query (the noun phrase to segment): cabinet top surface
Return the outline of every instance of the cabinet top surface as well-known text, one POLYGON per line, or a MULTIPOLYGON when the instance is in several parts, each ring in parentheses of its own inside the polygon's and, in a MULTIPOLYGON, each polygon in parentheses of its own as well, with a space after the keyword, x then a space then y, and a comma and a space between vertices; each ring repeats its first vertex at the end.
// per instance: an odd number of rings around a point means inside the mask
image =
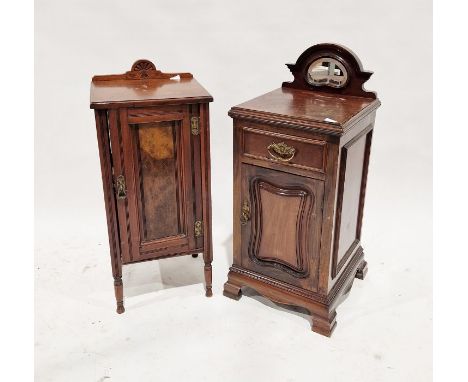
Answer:
POLYGON ((132 66, 131 70, 122 74, 102 75, 94 76, 92 80, 90 94, 90 108, 146 106, 154 104, 173 103, 188 103, 211 102, 213 98, 193 77, 191 73, 164 73, 157 69, 154 64, 150 61, 142 59, 135 62, 132 66))
POLYGON ((262 114, 267 118, 266 114, 277 115, 328 124, 343 125, 369 107, 377 106, 381 103, 377 100, 368 98, 342 95, 334 95, 323 93, 287 88, 282 87, 236 106, 231 109, 231 114, 236 117, 236 112, 250 112, 262 114))
POLYGON ((174 79, 125 80, 99 81, 94 81, 91 83, 90 102, 92 108, 100 105, 119 104, 147 101, 169 101, 184 102, 197 101, 212 102, 212 97, 194 78, 182 78, 178 80, 174 79))

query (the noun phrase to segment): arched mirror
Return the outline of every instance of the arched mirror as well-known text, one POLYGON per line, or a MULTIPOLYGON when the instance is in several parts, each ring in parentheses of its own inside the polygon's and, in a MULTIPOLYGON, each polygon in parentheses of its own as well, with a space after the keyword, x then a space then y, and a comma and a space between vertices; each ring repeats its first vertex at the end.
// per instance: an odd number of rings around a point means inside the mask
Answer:
POLYGON ((307 82, 315 86, 328 86, 338 88, 345 86, 348 76, 345 66, 335 59, 328 57, 323 57, 312 62, 309 67, 307 73, 307 82))

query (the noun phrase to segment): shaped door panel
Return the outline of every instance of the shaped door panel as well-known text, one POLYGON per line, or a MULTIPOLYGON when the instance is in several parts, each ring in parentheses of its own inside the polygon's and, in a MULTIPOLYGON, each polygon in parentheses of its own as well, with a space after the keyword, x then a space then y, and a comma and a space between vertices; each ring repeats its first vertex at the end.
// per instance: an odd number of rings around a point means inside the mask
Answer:
POLYGON ((180 110, 173 107, 169 109, 159 108, 154 110, 122 109, 120 113, 120 128, 122 151, 122 168, 124 172, 126 184, 126 197, 118 202, 126 213, 119 213, 119 222, 122 239, 127 237, 128 250, 122 252, 124 263, 145 260, 195 248, 194 226, 194 199, 192 181, 192 170, 190 132, 187 111, 179 106, 180 110))
POLYGON ((309 290, 316 291, 318 282, 318 267, 322 214, 323 190, 323 181, 307 178, 269 169, 243 164, 242 169, 242 221, 242 266, 246 268, 309 290))

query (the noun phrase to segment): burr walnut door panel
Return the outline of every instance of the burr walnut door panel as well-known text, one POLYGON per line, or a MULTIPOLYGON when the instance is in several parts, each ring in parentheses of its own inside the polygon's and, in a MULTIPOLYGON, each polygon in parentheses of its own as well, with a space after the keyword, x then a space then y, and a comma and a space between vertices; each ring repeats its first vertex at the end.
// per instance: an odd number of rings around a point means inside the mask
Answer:
POLYGON ((322 216, 323 194, 324 190, 322 181, 270 169, 242 164, 242 189, 240 222, 241 226, 242 256, 242 267, 305 289, 316 291, 318 283, 318 269, 322 216))
POLYGON ((128 241, 128 251, 123 251, 124 262, 130 262, 144 260, 186 251, 195 248, 194 225, 194 195, 192 183, 191 137, 188 114, 183 106, 174 106, 161 109, 130 109, 120 111, 120 122, 127 193, 125 217, 119 214, 121 230, 125 230, 128 241))

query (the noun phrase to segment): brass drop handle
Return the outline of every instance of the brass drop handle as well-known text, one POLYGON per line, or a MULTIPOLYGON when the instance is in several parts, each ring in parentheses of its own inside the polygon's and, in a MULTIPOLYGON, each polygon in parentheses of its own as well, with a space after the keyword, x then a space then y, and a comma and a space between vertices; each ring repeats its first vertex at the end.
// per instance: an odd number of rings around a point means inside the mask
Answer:
POLYGON ((115 185, 117 197, 119 199, 125 199, 127 195, 126 185, 124 176, 123 175, 119 175, 116 179, 115 185))
POLYGON ((279 142, 281 143, 271 143, 267 148, 268 152, 272 158, 273 158, 280 161, 287 162, 291 161, 294 157, 296 150, 294 147, 289 146, 283 142, 279 142))
POLYGON ((249 202, 245 200, 242 205, 241 212, 241 218, 240 216, 241 225, 246 225, 247 223, 250 219, 250 207, 249 202))

